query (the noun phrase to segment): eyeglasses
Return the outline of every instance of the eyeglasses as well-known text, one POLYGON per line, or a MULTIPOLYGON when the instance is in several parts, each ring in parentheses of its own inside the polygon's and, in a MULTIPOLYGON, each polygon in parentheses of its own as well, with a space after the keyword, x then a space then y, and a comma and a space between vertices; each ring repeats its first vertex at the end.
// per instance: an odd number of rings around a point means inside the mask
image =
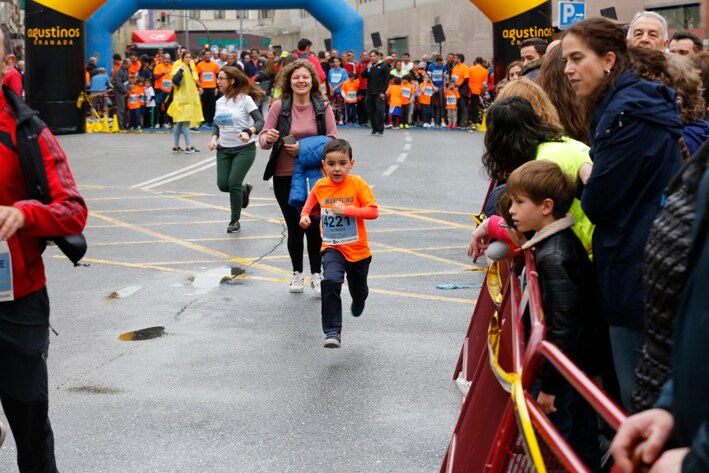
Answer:
POLYGON ((218 76, 217 79, 218 80, 226 80, 229 78, 225 77, 218 76))

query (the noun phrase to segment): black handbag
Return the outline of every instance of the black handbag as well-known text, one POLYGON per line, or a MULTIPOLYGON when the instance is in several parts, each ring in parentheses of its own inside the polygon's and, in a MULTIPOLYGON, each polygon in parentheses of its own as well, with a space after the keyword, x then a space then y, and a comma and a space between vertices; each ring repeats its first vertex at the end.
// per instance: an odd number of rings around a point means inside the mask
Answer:
MULTIPOLYGON (((38 117, 38 113, 25 104, 19 96, 7 86, 3 86, 3 92, 8 103, 16 113, 16 133, 18 153, 26 185, 30 198, 48 205, 52 201, 43 160, 38 140, 41 133, 47 125, 38 117)), ((46 239, 53 241, 57 246, 75 266, 79 266, 79 262, 87 250, 87 243, 83 234, 50 237, 46 239)))

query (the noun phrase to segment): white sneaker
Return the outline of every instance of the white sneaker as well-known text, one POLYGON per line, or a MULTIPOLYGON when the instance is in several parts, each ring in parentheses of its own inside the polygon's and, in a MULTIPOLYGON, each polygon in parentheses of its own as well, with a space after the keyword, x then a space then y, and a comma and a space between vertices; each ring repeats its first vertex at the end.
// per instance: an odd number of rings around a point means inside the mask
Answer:
POLYGON ((292 276, 289 288, 289 293, 302 293, 304 290, 304 277, 302 272, 293 272, 293 276, 292 276))
POLYGON ((321 297, 321 285, 322 277, 320 273, 312 273, 310 277, 310 284, 313 290, 316 297, 321 297))

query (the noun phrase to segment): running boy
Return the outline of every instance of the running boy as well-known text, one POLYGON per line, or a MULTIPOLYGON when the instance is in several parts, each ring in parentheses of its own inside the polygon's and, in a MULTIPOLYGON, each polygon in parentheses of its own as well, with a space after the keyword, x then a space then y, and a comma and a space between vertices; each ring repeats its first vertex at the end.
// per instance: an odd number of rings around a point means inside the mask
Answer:
MULTIPOLYGON (((516 230, 523 233, 535 232, 533 237, 522 245, 522 249, 533 248, 540 285, 546 325, 546 339, 558 347, 589 375, 596 375, 594 365, 599 354, 599 338, 593 334, 602 332, 595 274, 584 246, 572 230, 574 219, 568 212, 575 196, 575 184, 561 170, 557 164, 546 160, 529 161, 513 171, 507 181, 506 191, 511 201, 509 213, 516 230)), ((598 432, 595 412, 550 364, 546 363, 542 368, 534 386, 537 404, 592 471, 600 471, 600 452, 597 438, 598 432)))
POLYGON ((325 146, 323 164, 326 176, 315 184, 301 212, 300 226, 307 229, 311 224, 310 213, 317 203, 321 207, 321 216, 323 279, 321 284, 322 298, 322 324, 326 339, 324 344, 325 348, 339 348, 341 341, 342 315, 341 288, 346 273, 350 294, 352 298, 351 313, 356 318, 362 314, 368 294, 367 278, 371 256, 364 219, 376 219, 379 215, 376 201, 370 187, 361 177, 349 174, 354 164, 351 145, 343 139, 334 139, 325 146))

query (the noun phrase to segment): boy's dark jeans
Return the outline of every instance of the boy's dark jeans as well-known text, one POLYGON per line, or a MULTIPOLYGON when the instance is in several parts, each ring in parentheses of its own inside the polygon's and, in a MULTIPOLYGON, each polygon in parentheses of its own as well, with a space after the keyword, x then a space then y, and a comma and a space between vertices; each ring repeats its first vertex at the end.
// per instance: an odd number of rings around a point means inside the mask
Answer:
POLYGON ((321 283, 322 311, 322 325, 324 334, 340 333, 342 328, 342 312, 341 289, 344 279, 344 275, 347 274, 348 288, 353 302, 364 302, 368 295, 367 278, 371 257, 355 262, 350 262, 338 251, 328 247, 322 252, 323 262, 323 279, 321 283))

